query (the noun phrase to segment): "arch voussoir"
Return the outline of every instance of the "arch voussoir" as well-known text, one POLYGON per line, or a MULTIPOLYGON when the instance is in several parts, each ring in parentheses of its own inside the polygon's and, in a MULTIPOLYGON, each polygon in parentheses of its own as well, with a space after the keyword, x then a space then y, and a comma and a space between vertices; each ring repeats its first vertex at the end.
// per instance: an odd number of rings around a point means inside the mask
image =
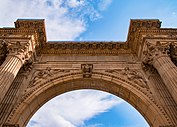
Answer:
POLYGON ((18 124, 23 127, 26 126, 26 125, 35 112, 45 103, 54 97, 61 94, 66 92, 69 91, 81 89, 93 89, 105 91, 113 94, 120 97, 125 100, 138 110, 148 122, 150 126, 151 124, 155 127, 154 125, 168 124, 168 122, 166 118, 156 105, 141 91, 133 87, 132 84, 126 81, 125 83, 119 76, 116 80, 116 77, 112 77, 107 75, 103 76, 105 74, 98 74, 92 75, 92 78, 83 78, 81 74, 77 73, 78 74, 73 74, 60 77, 56 77, 51 80, 46 82, 38 85, 41 87, 37 87, 30 90, 32 91, 27 91, 31 94, 26 93, 26 97, 24 97, 24 100, 20 102, 20 103, 13 112, 12 116, 9 120, 9 122, 18 124))

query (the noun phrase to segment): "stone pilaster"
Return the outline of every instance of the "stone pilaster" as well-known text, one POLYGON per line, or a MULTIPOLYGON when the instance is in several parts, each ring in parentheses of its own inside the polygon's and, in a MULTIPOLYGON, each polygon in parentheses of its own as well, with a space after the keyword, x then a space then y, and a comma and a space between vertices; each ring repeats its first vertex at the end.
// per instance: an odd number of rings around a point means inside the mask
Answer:
POLYGON ((32 51, 31 51, 29 42, 22 42, 16 41, 18 42, 12 42, 6 41, 7 47, 8 52, 9 52, 5 60, 1 66, 0 67, 0 92, 1 94, 0 99, 0 103, 3 98, 5 94, 15 78, 18 72, 22 66, 25 62, 27 60, 31 57, 32 51))
POLYGON ((157 42, 156 44, 152 44, 148 43, 147 46, 147 50, 144 52, 145 56, 144 62, 152 65, 156 68, 162 79, 166 86, 170 92, 172 96, 176 103, 177 103, 177 68, 171 60, 171 59, 168 55, 169 50, 170 46, 170 43, 163 43, 157 42))

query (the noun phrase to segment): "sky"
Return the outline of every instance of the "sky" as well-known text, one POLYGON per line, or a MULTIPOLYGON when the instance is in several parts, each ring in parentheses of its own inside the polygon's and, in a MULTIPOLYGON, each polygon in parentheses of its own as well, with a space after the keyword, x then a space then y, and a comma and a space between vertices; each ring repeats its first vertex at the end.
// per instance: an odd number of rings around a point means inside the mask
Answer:
MULTIPOLYGON (((14 27, 14 22, 18 19, 45 19, 47 38, 48 41, 126 41, 130 19, 159 19, 162 23, 162 27, 173 28, 177 27, 177 0, 0 0, 0 27, 14 27)), ((131 105, 119 98, 104 92, 91 90, 83 91, 80 90, 67 93, 58 96, 47 103, 33 116, 28 125, 28 127, 49 127, 53 126, 64 127, 148 127, 147 123, 143 118, 131 105)))

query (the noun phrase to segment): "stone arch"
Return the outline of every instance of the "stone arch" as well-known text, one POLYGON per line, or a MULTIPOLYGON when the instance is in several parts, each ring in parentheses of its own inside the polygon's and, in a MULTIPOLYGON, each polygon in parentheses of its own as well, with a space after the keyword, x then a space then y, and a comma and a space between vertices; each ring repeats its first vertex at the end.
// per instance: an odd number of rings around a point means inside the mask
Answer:
POLYGON ((170 125, 170 121, 166 114, 164 112, 162 108, 156 104, 154 100, 145 92, 142 89, 135 87, 136 85, 129 81, 127 81, 120 77, 116 77, 109 75, 105 73, 93 72, 92 77, 90 78, 83 78, 83 76, 81 72, 77 72, 79 73, 73 73, 61 76, 60 77, 56 76, 51 79, 49 79, 42 83, 32 88, 24 95, 22 99, 17 105, 14 109, 9 117, 7 122, 10 123, 14 124, 18 124, 22 127, 26 126, 30 119, 39 108, 48 101, 54 97, 63 93, 74 90, 85 89, 93 89, 108 92, 117 96, 125 100, 126 101, 139 111, 146 120, 151 127, 157 127, 163 125, 170 125))

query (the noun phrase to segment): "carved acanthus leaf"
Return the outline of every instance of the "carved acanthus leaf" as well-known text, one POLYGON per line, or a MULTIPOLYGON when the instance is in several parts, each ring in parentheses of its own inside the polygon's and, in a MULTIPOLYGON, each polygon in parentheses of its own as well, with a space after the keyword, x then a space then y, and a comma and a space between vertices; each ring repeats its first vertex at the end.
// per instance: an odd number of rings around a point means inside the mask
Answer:
POLYGON ((144 56, 143 62, 148 64, 152 64, 153 60, 158 56, 163 55, 168 55, 170 47, 170 42, 162 43, 158 41, 157 41, 155 45, 151 43, 147 42, 147 49, 143 52, 144 56))

